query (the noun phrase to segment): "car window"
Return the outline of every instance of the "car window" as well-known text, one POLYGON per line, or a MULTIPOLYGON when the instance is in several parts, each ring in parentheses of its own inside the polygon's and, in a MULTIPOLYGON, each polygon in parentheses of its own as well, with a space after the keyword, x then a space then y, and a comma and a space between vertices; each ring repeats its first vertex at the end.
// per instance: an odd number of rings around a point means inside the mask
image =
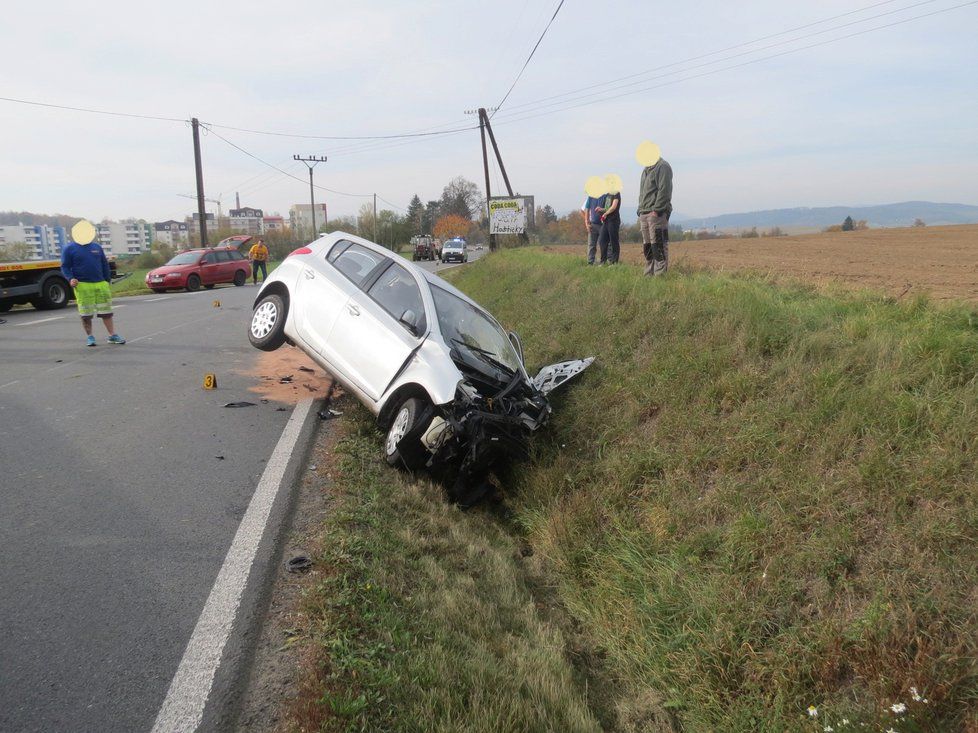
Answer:
POLYGON ((229 253, 226 251, 217 251, 214 253, 217 262, 226 262, 230 260, 229 253))
POLYGON ((351 243, 333 262, 334 266, 354 283, 360 285, 366 277, 375 267, 386 259, 381 255, 356 244, 351 243))
POLYGON ((423 333, 426 325, 424 308, 421 293, 416 281, 405 268, 397 264, 388 267, 370 288, 367 293, 398 322, 405 311, 410 310, 416 315, 417 333, 423 333))
POLYGON ((246 258, 244 256, 240 251, 232 250, 227 253, 230 260, 235 261, 242 260, 246 258))
POLYGON ((212 264, 216 263, 217 259, 217 252, 210 252, 205 255, 205 264, 212 264))
POLYGON ((331 263, 335 262, 336 258, 350 247, 352 243, 346 240, 340 240, 332 247, 326 259, 331 263))

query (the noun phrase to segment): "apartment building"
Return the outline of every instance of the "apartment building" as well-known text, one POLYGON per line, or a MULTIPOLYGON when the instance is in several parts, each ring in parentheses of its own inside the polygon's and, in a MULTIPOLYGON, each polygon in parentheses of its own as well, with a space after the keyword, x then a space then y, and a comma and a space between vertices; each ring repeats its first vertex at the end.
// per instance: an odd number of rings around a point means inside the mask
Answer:
POLYGON ((265 233, 264 217, 262 209, 248 207, 243 207, 229 210, 229 221, 231 230, 240 233, 252 235, 261 235, 265 233))
POLYGON ((60 259, 62 250, 69 240, 68 231, 62 226, 40 225, 19 225, 0 225, 0 248, 5 248, 4 245, 22 243, 26 245, 26 260, 37 260, 60 259))
POLYGON ((144 221, 129 220, 121 222, 104 221, 96 225, 98 240, 107 254, 121 255, 142 253, 149 250, 153 237, 153 231, 151 225, 144 221))
POLYGON ((153 241, 168 245, 172 247, 178 247, 189 243, 189 228, 187 222, 178 222, 174 220, 153 223, 153 241))
MULTIPOLYGON (((290 207, 289 213, 290 225, 295 234, 301 236, 308 236, 312 234, 312 208, 311 204, 295 204, 290 207)), ((327 222, 327 207, 326 203, 316 204, 315 214, 317 230, 327 222)))
POLYGON ((272 215, 274 216, 265 216, 263 222, 264 220, 265 233, 280 231, 284 231, 286 227, 286 222, 282 216, 272 215))

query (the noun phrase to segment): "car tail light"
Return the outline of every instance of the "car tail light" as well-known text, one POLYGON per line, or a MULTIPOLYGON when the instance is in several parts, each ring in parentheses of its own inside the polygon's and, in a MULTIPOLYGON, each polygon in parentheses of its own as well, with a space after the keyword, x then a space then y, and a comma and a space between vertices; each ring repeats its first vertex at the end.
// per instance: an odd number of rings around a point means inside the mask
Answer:
POLYGON ((311 248, 307 247, 301 247, 291 252, 288 256, 299 255, 311 254, 312 252, 311 248))

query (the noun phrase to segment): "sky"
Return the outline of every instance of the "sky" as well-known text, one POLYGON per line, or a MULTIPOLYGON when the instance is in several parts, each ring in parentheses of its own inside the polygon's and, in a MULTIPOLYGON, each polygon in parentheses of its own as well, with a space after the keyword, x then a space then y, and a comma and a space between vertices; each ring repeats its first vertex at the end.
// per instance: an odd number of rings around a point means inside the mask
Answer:
MULTIPOLYGON (((436 200, 447 181, 460 174, 484 187, 479 131, 468 109, 499 106, 558 5, 558 0, 461 0, 423 3, 303 1, 223 3, 179 0, 150 4, 105 0, 95 4, 42 0, 4 9, 0 97, 166 118, 174 121, 111 116, 0 101, 0 209, 106 218, 182 219, 194 209, 195 179, 190 117, 201 119, 205 194, 231 209, 237 191, 243 204, 286 215, 291 204, 309 202, 308 171, 293 155, 326 155, 315 174, 317 202, 327 202, 330 216, 352 215, 376 193, 379 207, 403 212, 413 194, 436 200), (367 141, 307 139, 287 135, 348 137, 448 130, 450 135, 367 141)), ((675 171, 675 210, 690 217, 794 206, 865 205, 917 200, 978 204, 978 95, 976 91, 978 2, 962 0, 778 0, 596 3, 566 0, 492 124, 513 189, 563 213, 579 208, 588 176, 616 173, 624 179, 623 212, 634 209, 641 170, 633 154, 642 140, 655 141, 675 171)), ((505 191, 495 164, 490 179, 494 196, 505 191)))

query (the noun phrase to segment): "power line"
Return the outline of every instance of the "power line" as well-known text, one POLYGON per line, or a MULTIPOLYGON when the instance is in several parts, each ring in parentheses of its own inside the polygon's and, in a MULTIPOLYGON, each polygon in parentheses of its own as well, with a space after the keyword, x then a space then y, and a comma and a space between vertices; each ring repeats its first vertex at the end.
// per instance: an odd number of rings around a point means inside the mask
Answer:
POLYGON ((885 29, 945 13, 965 7, 978 4, 978 0, 972 0, 964 3, 903 19, 879 26, 858 31, 852 33, 742 62, 666 82, 586 101, 570 104, 578 100, 567 100, 568 105, 540 113, 533 110, 526 111, 537 113, 518 116, 522 113, 511 113, 510 118, 498 124, 510 124, 608 101, 704 77, 791 54, 885 29))
POLYGON ((520 70, 509 89, 499 103, 495 106, 497 110, 501 108, 511 93, 522 76, 529 63, 560 10, 564 4, 564 0, 560 0, 550 20, 547 24, 520 70))
MULTIPOLYGON (((306 181, 268 162, 224 137, 215 131, 211 130, 214 135, 230 146, 236 149, 244 154, 290 178, 301 182, 305 184, 306 181)), ((321 186, 317 184, 314 188, 326 191, 334 194, 352 197, 371 197, 375 194, 362 194, 340 191, 321 186)))
MULTIPOLYGON (((510 110, 536 105, 540 102, 571 96, 581 92, 604 87, 608 85, 643 76, 661 70, 671 68, 702 59, 755 44, 760 42, 860 13, 879 7, 892 4, 902 0, 885 0, 851 11, 808 23, 730 46, 694 56, 681 60, 617 78, 582 87, 577 89, 528 102, 510 106, 510 110)), ((864 22, 880 16, 873 16, 856 22, 864 22)), ((907 6, 904 10, 915 6, 907 6)), ((936 0, 927 0, 931 2, 936 0)))
POLYGON ((59 109, 111 116, 183 123, 189 123, 190 119, 184 119, 160 116, 104 110, 82 107, 55 104, 15 98, 5 97, 0 97, 0 101, 4 101, 14 103, 47 108, 59 109))
POLYGON ((281 137, 304 139, 357 141, 378 140, 389 140, 422 137, 432 137, 450 134, 476 128, 470 127, 444 131, 431 131, 411 132, 382 135, 344 136, 313 135, 241 128, 211 122, 207 122, 208 127, 247 133, 281 137))

